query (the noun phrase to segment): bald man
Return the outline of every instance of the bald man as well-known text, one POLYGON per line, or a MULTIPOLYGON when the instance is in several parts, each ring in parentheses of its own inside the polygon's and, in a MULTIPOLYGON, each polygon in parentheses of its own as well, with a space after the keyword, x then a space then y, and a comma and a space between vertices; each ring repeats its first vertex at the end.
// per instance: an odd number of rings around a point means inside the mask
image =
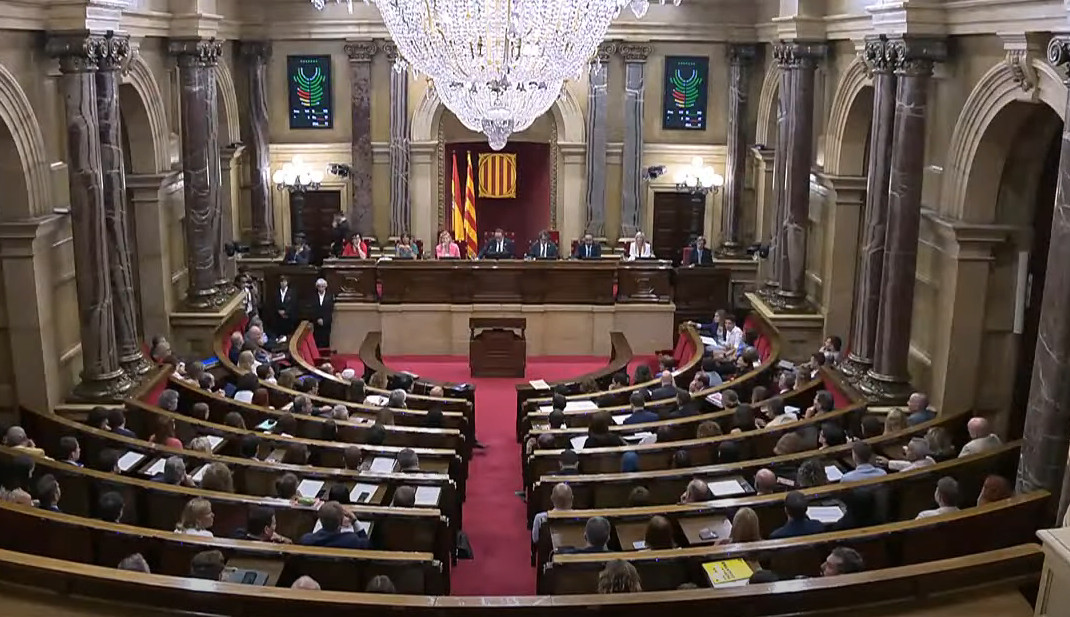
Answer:
POLYGON ((429 396, 439 398, 444 398, 444 389, 440 386, 433 386, 429 392, 429 396))
POLYGON ((997 448, 1001 445, 1001 441, 999 437, 991 432, 991 428, 987 419, 980 417, 970 418, 967 426, 969 435, 971 439, 961 450, 959 457, 963 457, 972 455, 997 448))
POLYGON ((777 484, 777 479, 775 473, 769 469, 763 468, 758 471, 755 476, 755 488, 758 495, 768 495, 776 492, 777 484))
POLYGON ((907 420, 909 426, 914 426, 928 421, 936 417, 936 412, 929 408, 929 401, 926 394, 919 392, 914 392, 908 399, 907 408, 908 417, 907 420))
POLYGON ((305 575, 300 577, 296 580, 294 582, 291 587, 293 589, 313 591, 318 591, 322 589, 316 580, 309 576, 305 575))
MULTIPOLYGON (((573 504, 573 493, 571 488, 568 484, 562 483, 558 483, 553 487, 550 498, 553 511, 568 510, 572 508, 573 504)), ((548 518, 548 512, 544 511, 536 514, 533 520, 532 529, 532 542, 537 545, 539 541, 541 528, 548 518)))

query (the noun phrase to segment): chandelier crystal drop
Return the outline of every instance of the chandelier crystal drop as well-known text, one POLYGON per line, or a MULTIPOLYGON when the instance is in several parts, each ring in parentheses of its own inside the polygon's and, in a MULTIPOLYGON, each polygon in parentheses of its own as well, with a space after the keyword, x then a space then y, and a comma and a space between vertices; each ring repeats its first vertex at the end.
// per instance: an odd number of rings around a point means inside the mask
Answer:
MULTIPOLYGON (((503 145, 509 134, 523 130, 554 103, 564 82, 582 73, 606 36, 610 23, 629 7, 637 18, 645 15, 651 3, 680 5, 680 0, 362 0, 377 7, 403 61, 415 72, 432 79, 444 104, 469 128, 487 133, 493 144, 503 145)), ((324 9, 329 0, 310 0, 317 9, 324 9)), ((352 10, 353 0, 334 0, 352 10)))

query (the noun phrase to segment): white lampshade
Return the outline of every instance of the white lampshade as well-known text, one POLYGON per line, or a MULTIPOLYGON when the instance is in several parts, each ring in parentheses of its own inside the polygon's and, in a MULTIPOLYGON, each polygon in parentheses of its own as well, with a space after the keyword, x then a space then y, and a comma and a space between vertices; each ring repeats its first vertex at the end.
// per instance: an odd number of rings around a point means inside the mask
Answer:
POLYGON ((719 174, 714 173, 711 179, 711 186, 718 188, 723 186, 725 181, 723 176, 719 174))
POLYGON ((676 184, 683 184, 687 181, 687 176, 686 172, 682 171, 678 171, 675 175, 674 180, 676 184))
POLYGON ((703 161, 702 157, 696 156, 691 160, 691 166, 696 170, 702 169, 703 165, 703 161))
POLYGON ((273 183, 277 185, 282 183, 284 179, 284 175, 283 170, 279 169, 274 172, 272 179, 273 183))
POLYGON ((324 171, 316 170, 311 173, 312 182, 316 184, 322 183, 324 176, 324 171))

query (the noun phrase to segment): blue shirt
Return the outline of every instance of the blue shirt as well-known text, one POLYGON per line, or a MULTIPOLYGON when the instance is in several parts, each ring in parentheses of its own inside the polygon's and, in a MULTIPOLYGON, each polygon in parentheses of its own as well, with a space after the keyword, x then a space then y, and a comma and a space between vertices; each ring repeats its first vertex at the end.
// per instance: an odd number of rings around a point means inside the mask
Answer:
POLYGON ((769 535, 769 539, 778 539, 795 537, 813 534, 821 533, 825 531, 824 523, 805 517, 801 519, 791 519, 783 526, 775 530, 769 535))
POLYGON ((654 422, 659 420, 658 413, 644 409, 635 412, 630 415, 624 420, 623 424, 628 425, 641 423, 654 422))
POLYGON ((920 411, 910 414, 907 419, 908 426, 914 426, 928 421, 936 417, 936 412, 931 409, 925 409, 920 411))
POLYGON ((853 470, 844 474, 840 482, 853 482, 886 475, 886 471, 867 463, 858 466, 853 470))

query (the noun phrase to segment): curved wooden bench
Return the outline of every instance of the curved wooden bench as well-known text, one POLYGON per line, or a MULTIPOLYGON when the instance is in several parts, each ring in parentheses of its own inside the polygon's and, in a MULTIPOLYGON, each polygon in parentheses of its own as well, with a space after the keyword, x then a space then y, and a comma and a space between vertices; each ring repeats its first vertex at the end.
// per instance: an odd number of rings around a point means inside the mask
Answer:
POLYGON ((448 569, 429 552, 413 552, 343 549, 272 543, 216 537, 202 537, 115 523, 0 502, 0 525, 8 532, 0 536, 0 548, 78 563, 115 567, 127 555, 140 552, 153 572, 174 576, 188 576, 192 557, 200 551, 216 549, 224 553, 225 559, 244 558, 276 563, 282 568, 278 584, 288 585, 302 575, 312 576, 326 589, 341 591, 362 591, 373 576, 388 575, 401 593, 422 594, 445 594, 449 592, 448 569))
MULTIPOLYGON (((622 332, 610 332, 610 359, 606 366, 597 370, 577 377, 555 380, 546 382, 547 386, 552 390, 563 388, 570 390, 569 394, 576 394, 575 390, 585 381, 592 380, 600 387, 604 388, 608 386, 613 376, 618 372, 625 371, 635 356, 626 337, 622 332)), ((529 400, 544 396, 546 390, 533 387, 530 382, 516 384, 517 400, 517 409, 518 435, 522 435, 525 404, 529 400)))
POLYGON ((511 597, 410 596, 309 591, 257 587, 132 572, 0 550, 0 591, 8 607, 30 614, 60 614, 75 611, 85 617, 114 617, 120 614, 214 614, 292 617, 295 613, 331 617, 404 612, 415 617, 432 617, 450 613, 467 617, 499 615, 504 611, 565 617, 587 617, 594 609, 622 617, 642 617, 661 611, 757 617, 782 616, 786 606, 796 615, 825 614, 836 608, 848 614, 872 616, 874 608, 886 617, 934 605, 985 598, 985 594, 1000 594, 1039 582, 1044 553, 1033 543, 958 558, 847 575, 729 588, 629 594, 511 597))

